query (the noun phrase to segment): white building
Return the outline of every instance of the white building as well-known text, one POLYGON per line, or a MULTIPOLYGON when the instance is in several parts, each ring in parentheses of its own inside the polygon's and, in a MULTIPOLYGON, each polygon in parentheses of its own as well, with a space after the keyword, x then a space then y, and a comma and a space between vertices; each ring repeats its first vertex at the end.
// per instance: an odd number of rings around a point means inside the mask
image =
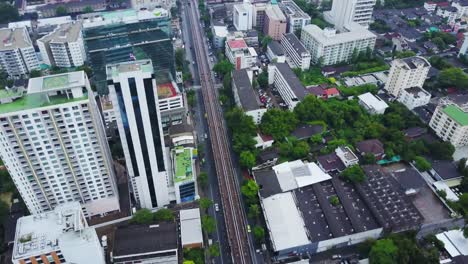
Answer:
POLYGON ((425 2, 423 6, 425 10, 429 12, 433 12, 435 11, 437 7, 437 3, 436 2, 428 1, 429 2, 425 2))
POLYGON ((232 72, 232 88, 236 105, 243 109, 245 113, 253 118, 255 124, 260 124, 263 115, 267 110, 265 106, 260 101, 258 96, 255 92, 252 86, 252 72, 244 69, 242 70, 237 70, 232 72))
POLYGON ((150 208, 161 207, 169 204, 169 194, 168 190, 169 180, 167 172, 170 168, 168 167, 162 128, 161 117, 155 79, 153 77, 153 67, 150 59, 110 65, 107 66, 107 79, 109 90, 109 96, 116 110, 117 122, 127 167, 135 198, 142 208, 150 208))
POLYGON ((225 50, 225 55, 233 65, 234 64, 236 70, 248 68, 255 66, 257 58, 257 54, 254 48, 248 47, 244 39, 237 38, 235 39, 231 39, 226 41, 225 50))
POLYGON ((392 65, 390 71, 389 76, 384 88, 388 93, 398 98, 402 89, 414 87, 422 87, 425 81, 431 65, 425 58, 416 56, 401 59, 397 59, 392 61, 392 65))
POLYGON ((372 17, 373 9, 376 3, 376 0, 333 0, 332 7, 331 11, 324 13, 324 16, 327 21, 335 25, 336 28, 341 29, 345 26, 350 22, 355 22, 367 28, 372 21, 372 17))
POLYGON ((300 30, 311 22, 311 17, 300 8, 294 1, 290 0, 284 0, 279 3, 279 6, 285 15, 287 19, 288 24, 287 27, 287 32, 289 33, 293 33, 299 30, 300 30))
POLYGON ((103 117, 104 123, 107 129, 108 128, 109 128, 112 123, 117 121, 117 118, 113 107, 112 100, 111 102, 109 98, 106 94, 106 96, 101 96, 99 97, 101 106, 101 110, 103 117))
POLYGON ((284 50, 283 49, 283 48, 278 41, 274 40, 267 44, 267 50, 266 54, 269 60, 271 61, 275 61, 279 63, 285 63, 286 59, 284 50))
POLYGON ((403 104, 410 110, 414 109, 414 108, 428 104, 430 100, 431 96, 431 94, 422 88, 420 87, 413 87, 409 88, 406 88, 401 90, 400 96, 396 99, 403 104))
POLYGON ((286 61, 291 68, 299 68, 304 71, 309 69, 311 61, 311 55, 304 46, 294 33, 286 33, 281 40, 281 44, 286 54, 286 61))
POLYGON ((175 0, 131 0, 131 7, 136 10, 142 9, 143 8, 154 9, 152 8, 162 7, 169 10, 177 5, 175 0))
POLYGON ((358 158, 350 148, 346 146, 339 146, 339 147, 335 149, 335 153, 343 163, 346 166, 344 167, 349 167, 355 165, 359 163, 359 159, 358 158))
POLYGON ((186 110, 184 102, 183 95, 178 88, 177 84, 171 81, 164 83, 157 83, 158 109, 161 114, 161 122, 164 129, 171 125, 180 124, 184 118, 186 110))
POLYGON ((305 88, 302 84, 299 79, 296 75, 286 63, 273 63, 268 65, 268 76, 270 85, 274 85, 277 90, 284 101, 290 110, 294 109, 297 104, 304 99, 307 94, 305 88))
POLYGON ((18 219, 15 236, 15 240, 12 257, 13 264, 39 263, 86 263, 105 264, 104 252, 94 228, 88 226, 83 213, 78 202, 73 202, 57 206, 55 210, 38 215, 25 216, 18 219))
POLYGON ((36 41, 39 48, 44 63, 51 66, 64 67, 64 68, 82 66, 86 60, 86 55, 81 28, 81 22, 74 22, 60 25, 51 33, 36 41))
POLYGON ((463 43, 460 49, 458 56, 464 55, 468 55, 468 32, 465 32, 464 34, 464 38, 463 43))
POLYGON ((198 207, 193 209, 187 209, 179 211, 180 225, 180 232, 182 248, 198 248, 203 247, 203 238, 201 222, 200 211, 198 207))
POLYGON ((308 25, 303 28, 301 36, 301 39, 304 45, 311 55, 311 61, 314 63, 321 63, 321 65, 333 65, 342 62, 346 62, 350 60, 354 51, 359 52, 364 52, 368 49, 373 50, 375 45, 376 37, 374 34, 358 24, 354 23, 350 23, 344 26, 344 29, 337 33, 335 29, 329 28, 321 29, 315 25, 308 25))
POLYGON ((238 3, 240 4, 235 4, 233 7, 233 23, 236 29, 240 31, 244 31, 252 29, 253 21, 253 13, 252 15, 253 10, 252 5, 249 3, 238 3))
POLYGON ((87 216, 99 215, 111 211, 119 210, 118 196, 111 157, 102 122, 89 82, 84 72, 80 71, 29 79, 28 94, 16 94, 20 97, 13 101, 9 98, 3 98, 0 107, 0 141, 2 148, 0 155, 6 166, 18 190, 31 214, 38 214, 54 209, 57 205, 73 201, 78 201, 82 204, 84 212, 87 216))
POLYGON ((445 141, 450 141, 454 147, 468 146, 468 97, 462 97, 461 100, 452 100, 448 98, 441 100, 434 113, 429 123, 429 125, 440 138, 445 141))
POLYGON ((198 196, 198 192, 196 182, 195 156, 193 147, 177 147, 171 150, 172 164, 173 182, 176 199, 177 204, 178 203, 194 201, 198 196))
POLYGON ((458 12, 458 18, 462 18, 464 16, 468 16, 468 2, 465 0, 456 0, 452 2, 452 6, 457 8, 458 12))
POLYGON ((453 6, 447 6, 445 7, 438 7, 436 13, 436 15, 447 19, 447 23, 451 24, 455 22, 455 20, 459 18, 459 13, 457 8, 453 6))
POLYGON ((384 114, 385 111, 388 106, 381 98, 368 92, 369 93, 362 94, 358 96, 359 102, 359 104, 365 108, 370 114, 384 114))
POLYGON ((213 33, 213 43, 216 48, 223 48, 225 44, 226 39, 229 34, 228 30, 226 25, 219 26, 215 25, 212 27, 213 33))
POLYGON ((27 74, 32 70, 39 68, 39 63, 31 40, 27 29, 23 27, 23 28, 8 29, 6 28, 0 29, 0 67, 11 77, 18 77, 27 74))

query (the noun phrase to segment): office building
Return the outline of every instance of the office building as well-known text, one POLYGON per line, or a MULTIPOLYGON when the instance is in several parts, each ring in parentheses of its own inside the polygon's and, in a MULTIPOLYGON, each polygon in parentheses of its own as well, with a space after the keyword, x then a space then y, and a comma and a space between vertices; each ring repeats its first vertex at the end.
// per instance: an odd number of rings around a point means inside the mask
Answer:
POLYGON ((177 204, 178 203, 194 201, 198 196, 198 192, 196 183, 196 179, 195 160, 196 156, 194 152, 194 148, 190 147, 180 147, 175 148, 171 150, 172 164, 173 182, 177 204))
POLYGON ((88 226, 83 212, 78 202, 72 202, 57 206, 54 210, 38 215, 25 216, 18 219, 16 228, 15 241, 13 249, 12 260, 13 264, 44 263, 85 263, 106 264, 105 260, 104 253, 94 228, 88 226))
POLYGON ((252 30, 252 24, 253 26, 252 18, 253 20, 252 11, 253 11, 251 3, 247 3, 243 3, 235 4, 233 7, 233 23, 236 29, 240 31, 252 30))
POLYGON ((423 106, 429 103, 431 98, 431 94, 422 88, 420 87, 413 87, 409 88, 406 88, 401 90, 400 96, 396 99, 403 104, 410 110, 420 106, 423 106))
POLYGON ((116 110, 117 122, 129 177, 131 181, 133 195, 142 208, 152 208, 165 206, 169 203, 168 190, 169 181, 167 172, 168 167, 162 128, 156 84, 153 68, 150 60, 138 61, 107 65, 107 81, 109 85, 109 96, 116 110))
POLYGON ((281 97, 290 110, 294 109, 297 104, 304 99, 307 94, 305 88, 302 84, 299 79, 289 66, 285 63, 273 63, 268 65, 268 72, 269 84, 274 86, 278 91, 281 97))
POLYGON ((315 25, 308 25, 303 28, 301 36, 302 42, 311 55, 311 61, 314 63, 320 63, 322 65, 333 65, 342 62, 348 62, 352 57, 353 52, 364 52, 369 49, 373 51, 376 40, 376 36, 365 28, 355 23, 348 23, 341 31, 337 32, 335 29, 329 28, 322 29, 315 25))
POLYGON ((399 97, 402 89, 414 87, 422 87, 425 81, 431 65, 425 58, 416 56, 400 59, 396 59, 392 61, 392 65, 390 71, 389 76, 384 88, 388 93, 396 97, 399 97))
POLYGON ((86 60, 86 56, 83 39, 81 28, 81 22, 73 22, 71 23, 61 24, 51 33, 37 40, 37 44, 43 60, 46 65, 53 66, 62 67, 64 68, 82 66, 86 60))
POLYGON ((271 5, 266 8, 264 21, 263 32, 264 34, 270 36, 274 40, 281 40, 282 35, 286 32, 287 25, 287 21, 285 16, 281 10, 278 5, 271 5))
POLYGON ((468 95, 463 95, 465 96, 443 98, 437 107, 429 123, 429 125, 440 138, 445 141, 450 141, 454 147, 468 146, 468 95))
POLYGON ((325 18, 329 23, 334 24, 337 29, 342 29, 346 25, 351 22, 355 22, 367 28, 372 21, 372 17, 373 9, 376 3, 376 0, 333 0, 332 7, 331 11, 325 12, 324 15, 325 18))
POLYGON ((144 8, 146 8, 151 10, 155 8, 161 7, 165 9, 170 10, 171 8, 176 6, 176 1, 174 0, 131 0, 131 8, 138 10, 144 8))
POLYGON ((169 12, 165 9, 143 10, 137 10, 130 9, 108 12, 83 14, 78 17, 83 22, 83 33, 88 61, 92 67, 95 81, 99 94, 107 94, 106 75, 106 65, 134 60, 151 59, 153 63, 154 71, 158 83, 166 83, 171 81, 175 78, 174 57, 174 52, 171 37, 171 28, 169 12))
POLYGON ((22 198, 31 214, 39 214, 53 209, 58 205, 67 202, 77 201, 81 203, 86 216, 100 215, 112 211, 119 210, 118 196, 111 157, 102 122, 88 79, 83 71, 79 71, 30 79, 27 93, 23 94, 19 91, 2 94, 2 104, 0 104, 0 141, 3 145, 0 156, 8 170, 22 198))
POLYGON ((287 33, 283 35, 281 40, 281 44, 286 55, 286 61, 291 68, 299 68, 304 71, 309 69, 311 61, 311 57, 310 53, 304 46, 294 33, 287 33))
POLYGON ((168 264, 178 264, 178 244, 177 225, 173 222, 164 222, 153 225, 135 225, 119 226, 115 231, 115 235, 113 248, 111 254, 112 263, 119 264, 141 263, 168 264))
POLYGON ((235 69, 238 70, 252 67, 256 65, 257 54, 254 48, 248 47, 244 39, 240 38, 231 39, 226 41, 225 48, 225 55, 234 66, 235 69))
POLYGON ((300 32, 304 26, 308 25, 311 21, 311 17, 300 8, 294 1, 290 0, 284 0, 286 1, 282 1, 278 4, 280 8, 283 12, 287 18, 287 32, 290 33, 294 33, 298 31, 300 32))
POLYGON ((258 94, 257 95, 252 86, 252 72, 243 69, 239 70, 233 71, 232 76, 232 88, 236 105, 243 109, 246 114, 252 117, 256 124, 260 124, 262 116, 267 110, 264 105, 264 104, 260 102, 258 94))
POLYGON ((31 40, 28 33, 27 29, 23 27, 23 28, 8 29, 6 28, 0 29, 0 68, 4 70, 10 77, 19 77, 28 73, 32 70, 39 68, 39 63, 31 40))

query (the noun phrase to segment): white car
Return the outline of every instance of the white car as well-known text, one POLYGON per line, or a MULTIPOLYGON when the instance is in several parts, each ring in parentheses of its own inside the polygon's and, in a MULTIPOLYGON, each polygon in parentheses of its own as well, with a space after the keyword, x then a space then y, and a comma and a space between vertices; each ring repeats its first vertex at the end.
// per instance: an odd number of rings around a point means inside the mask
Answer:
POLYGON ((217 212, 219 212, 219 206, 216 202, 214 205, 216 213, 217 212))

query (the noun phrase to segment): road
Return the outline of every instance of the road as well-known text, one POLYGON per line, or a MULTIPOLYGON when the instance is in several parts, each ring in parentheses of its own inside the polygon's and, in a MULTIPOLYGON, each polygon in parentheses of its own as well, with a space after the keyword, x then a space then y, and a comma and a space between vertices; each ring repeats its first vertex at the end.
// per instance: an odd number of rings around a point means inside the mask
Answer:
POLYGON ((231 255, 232 263, 256 263, 254 249, 251 240, 248 235, 246 218, 242 205, 242 200, 240 196, 240 191, 239 182, 233 165, 226 128, 222 111, 211 73, 206 47, 206 39, 199 23, 198 3, 194 0, 189 0, 191 7, 186 8, 190 22, 193 41, 193 48, 198 66, 202 96, 205 108, 211 145, 214 159, 215 167, 222 204, 224 217, 231 255))

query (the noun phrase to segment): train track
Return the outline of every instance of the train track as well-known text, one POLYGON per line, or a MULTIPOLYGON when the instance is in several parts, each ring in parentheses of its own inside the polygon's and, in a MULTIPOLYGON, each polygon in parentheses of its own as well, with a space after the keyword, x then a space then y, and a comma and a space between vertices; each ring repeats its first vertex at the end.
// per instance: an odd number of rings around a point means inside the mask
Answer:
POLYGON ((248 237, 246 217, 242 207, 239 186, 231 157, 231 153, 229 149, 227 133, 223 115, 219 102, 217 89, 215 89, 208 60, 203 33, 199 24, 198 4, 196 0, 188 0, 191 4, 189 15, 191 21, 193 40, 193 44, 198 64, 198 69, 200 77, 200 82, 212 147, 214 160, 223 207, 227 233, 233 263, 253 263, 250 248, 250 241, 248 237))

